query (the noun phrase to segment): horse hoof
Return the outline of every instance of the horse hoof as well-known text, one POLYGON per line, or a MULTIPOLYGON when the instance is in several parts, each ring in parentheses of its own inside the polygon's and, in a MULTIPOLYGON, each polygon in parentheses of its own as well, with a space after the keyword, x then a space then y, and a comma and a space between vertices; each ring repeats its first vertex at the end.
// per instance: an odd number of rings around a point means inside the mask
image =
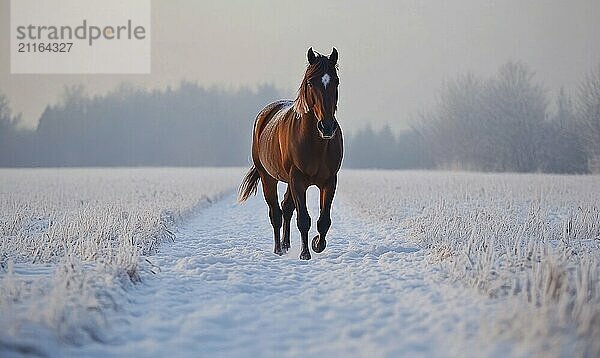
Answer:
POLYGON ((281 247, 284 252, 287 252, 290 248, 290 244, 283 241, 281 243, 281 247))
POLYGON ((283 251, 279 248, 275 248, 274 251, 275 254, 281 256, 283 255, 283 251))
POLYGON ((310 260, 311 258, 310 252, 306 251, 307 252, 301 252, 300 257, 300 259, 305 260, 310 260))
POLYGON ((326 247, 326 239, 320 240, 319 241, 320 235, 316 235, 313 239, 311 245, 314 252, 319 253, 323 252, 326 247))

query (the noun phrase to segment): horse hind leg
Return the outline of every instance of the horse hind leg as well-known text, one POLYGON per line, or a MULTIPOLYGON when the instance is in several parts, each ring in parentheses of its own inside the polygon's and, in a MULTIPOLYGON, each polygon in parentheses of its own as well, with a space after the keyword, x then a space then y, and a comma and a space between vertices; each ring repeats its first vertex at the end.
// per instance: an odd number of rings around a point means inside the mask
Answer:
POLYGON ((295 205, 292 197, 290 185, 288 183, 287 189, 282 202, 281 203, 282 212, 283 216, 283 236, 281 242, 282 251, 286 252, 290 247, 290 241, 291 219, 293 215, 295 209, 295 205))
POLYGON ((282 224, 282 211, 279 206, 277 191, 277 180, 267 174, 265 174, 260 176, 265 200, 269 208, 269 216, 271 224, 273 228, 274 238, 274 253, 281 256, 283 253, 280 242, 280 231, 282 224))

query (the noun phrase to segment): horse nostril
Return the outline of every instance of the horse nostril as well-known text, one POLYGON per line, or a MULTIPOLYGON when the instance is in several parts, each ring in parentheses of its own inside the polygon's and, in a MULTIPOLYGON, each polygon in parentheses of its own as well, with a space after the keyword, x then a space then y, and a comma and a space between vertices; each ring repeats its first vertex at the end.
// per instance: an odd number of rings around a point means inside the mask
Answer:
POLYGON ((337 123, 334 121, 329 122, 331 123, 327 123, 324 121, 318 121, 317 124, 318 131, 319 131, 322 137, 328 139, 332 137, 337 127, 337 123))
POLYGON ((317 126, 320 132, 324 132, 325 130, 324 126, 322 121, 318 121, 318 122, 317 126))

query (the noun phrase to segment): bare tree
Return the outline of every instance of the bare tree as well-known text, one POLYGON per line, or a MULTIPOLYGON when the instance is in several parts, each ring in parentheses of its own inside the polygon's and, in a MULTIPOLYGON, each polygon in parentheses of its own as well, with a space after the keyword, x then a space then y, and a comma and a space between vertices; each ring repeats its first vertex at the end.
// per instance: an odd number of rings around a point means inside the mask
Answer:
POLYGON ((575 110, 572 100, 562 87, 556 100, 556 111, 550 114, 540 134, 542 138, 538 151, 538 158, 540 161, 540 168, 543 172, 564 173, 584 173, 588 172, 587 156, 577 133, 577 126, 575 110))
POLYGON ((10 164, 12 162, 11 158, 13 157, 11 150, 13 145, 15 129, 15 122, 12 116, 7 97, 4 94, 0 93, 0 165, 10 164))
POLYGON ((588 159, 588 164, 589 170, 593 173, 600 173, 600 64, 597 68, 589 73, 580 84, 577 102, 577 110, 578 132, 584 146, 588 159))
POLYGON ((546 114, 547 102, 544 90, 533 82, 533 73, 523 64, 510 62, 500 67, 496 77, 484 81, 472 75, 460 76, 446 84, 442 89, 438 106, 425 125, 423 132, 431 149, 431 154, 438 167, 457 168, 472 170, 529 172, 540 169, 539 148, 542 141, 542 131, 546 114))
POLYGON ((496 162, 498 161, 501 169, 522 172, 528 172, 537 170, 539 161, 537 149, 540 143, 541 128, 546 115, 547 101, 543 89, 532 81, 534 74, 524 64, 510 62, 500 67, 497 77, 489 80, 486 87, 486 95, 484 112, 488 118, 487 120, 496 136, 497 150, 496 162))
POLYGON ((483 85, 482 81, 470 74, 458 76, 458 77, 445 83, 440 94, 439 103, 435 111, 424 118, 425 126, 423 131, 432 155, 438 167, 452 168, 456 167, 472 169, 483 169, 478 167, 481 160, 481 152, 472 148, 480 148, 479 142, 483 140, 481 136, 482 132, 481 127, 485 125, 480 114, 483 85))

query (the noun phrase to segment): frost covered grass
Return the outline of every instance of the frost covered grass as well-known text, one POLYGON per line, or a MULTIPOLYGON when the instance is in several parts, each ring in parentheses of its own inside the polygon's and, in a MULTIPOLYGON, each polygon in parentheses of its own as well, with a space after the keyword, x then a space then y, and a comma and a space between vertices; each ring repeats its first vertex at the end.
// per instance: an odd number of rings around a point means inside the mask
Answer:
MULTIPOLYGON (((326 326, 341 348, 367 350, 374 341, 382 352, 419 352, 419 341, 439 345, 428 352, 454 353, 443 342, 468 342, 491 348, 481 354, 599 356, 600 348, 600 292, 599 273, 600 235, 600 178, 596 176, 559 176, 446 172, 342 171, 333 216, 332 236, 327 251, 309 263, 297 261, 297 254, 281 257, 271 254, 271 234, 265 203, 260 195, 241 207, 225 200, 193 216, 194 210, 229 193, 231 199, 244 169, 70 169, 0 170, 0 353, 53 354, 60 352, 129 352, 160 347, 167 353, 186 341, 187 352, 197 352, 199 347, 223 348, 232 336, 247 344, 250 339, 258 352, 279 351, 283 342, 262 334, 263 341, 254 339, 256 332, 272 325, 283 340, 313 333, 326 326), (279 320, 261 313, 270 309, 247 310, 248 305, 271 304, 274 295, 278 295, 279 320), (306 311, 291 309, 298 298, 294 290, 303 291, 306 311), (295 334, 277 329, 283 324, 296 328, 295 334), (463 285, 474 289, 471 293, 454 289, 463 285), (147 279, 162 268, 161 279, 147 279), (322 300, 324 291, 332 298, 326 306, 322 300), (184 225, 175 224, 190 216, 194 217, 184 225), (236 225, 222 225, 222 220, 236 225)), ((312 347, 330 349, 329 343, 312 347)))
POLYGON ((598 356, 600 352, 600 276, 600 206, 600 176, 553 176, 543 175, 452 173, 447 172, 345 171, 340 180, 340 195, 352 204, 357 215, 385 224, 389 235, 409 235, 419 246, 429 249, 431 264, 439 264, 448 278, 457 280, 491 298, 502 301, 504 309, 494 319, 487 317, 487 335, 496 339, 507 337, 520 341, 522 353, 552 353, 556 355, 571 355, 598 356))
POLYGON ((106 329, 111 323, 107 310, 117 311, 125 289, 159 269, 145 256, 155 253, 162 241, 173 239, 172 226, 197 208, 218 199, 235 188, 242 170, 209 168, 195 169, 162 168, 157 169, 0 169, 0 333, 0 347, 27 353, 36 353, 36 342, 47 337, 46 344, 58 340, 77 345, 90 340, 105 341, 112 339, 106 329))

